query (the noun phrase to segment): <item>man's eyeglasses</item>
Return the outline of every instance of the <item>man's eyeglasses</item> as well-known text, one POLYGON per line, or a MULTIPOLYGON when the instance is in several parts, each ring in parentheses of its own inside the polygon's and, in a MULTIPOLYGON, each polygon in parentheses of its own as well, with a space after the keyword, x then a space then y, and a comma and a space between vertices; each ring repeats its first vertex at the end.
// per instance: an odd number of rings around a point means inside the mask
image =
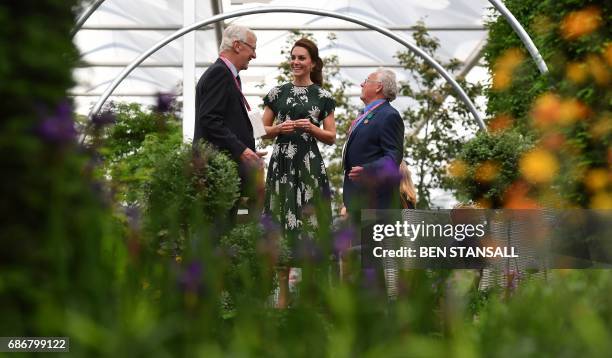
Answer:
POLYGON ((371 80, 367 78, 366 79, 365 78, 361 84, 362 85, 364 85, 369 82, 372 83, 382 83, 382 81, 376 80, 371 80))
POLYGON ((244 41, 240 40, 237 40, 241 43, 245 45, 250 48, 253 52, 256 52, 256 47, 255 47, 244 41))

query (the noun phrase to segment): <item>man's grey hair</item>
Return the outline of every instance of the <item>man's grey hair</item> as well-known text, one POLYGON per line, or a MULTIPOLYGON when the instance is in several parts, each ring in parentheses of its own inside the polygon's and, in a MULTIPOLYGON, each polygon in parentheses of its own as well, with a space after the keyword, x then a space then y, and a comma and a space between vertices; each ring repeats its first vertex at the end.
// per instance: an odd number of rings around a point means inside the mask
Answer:
POLYGON ((396 78, 396 74, 391 70, 381 67, 374 72, 377 76, 377 80, 382 82, 383 90, 383 94, 390 102, 396 99, 397 95, 398 89, 396 78))
POLYGON ((250 33, 256 40, 256 36, 252 30, 244 26, 238 25, 230 25, 224 30, 221 43, 219 48, 219 52, 221 52, 232 49, 234 41, 238 41, 247 42, 247 37, 250 33))

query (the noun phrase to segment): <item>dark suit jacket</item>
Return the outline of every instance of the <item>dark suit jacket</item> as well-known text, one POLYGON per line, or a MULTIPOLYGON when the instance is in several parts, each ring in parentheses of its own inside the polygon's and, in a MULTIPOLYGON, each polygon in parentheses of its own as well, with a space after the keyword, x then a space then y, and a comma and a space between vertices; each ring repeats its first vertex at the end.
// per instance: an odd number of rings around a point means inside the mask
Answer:
POLYGON ((252 126, 243 102, 242 96, 234 81, 232 73, 222 60, 220 58, 206 70, 198 82, 196 89, 196 116, 194 138, 194 142, 204 139, 218 147, 219 149, 228 151, 234 159, 239 162, 240 155, 247 147, 255 151, 255 143, 252 126))
POLYGON ((399 164, 403 157, 404 124, 399 112, 387 102, 385 102, 368 115, 364 121, 354 129, 349 138, 345 149, 344 164, 344 175, 343 196, 344 204, 350 212, 362 209, 392 209, 399 208, 399 164), (348 174, 353 166, 363 166, 369 184, 365 185, 359 184, 349 179, 348 174))

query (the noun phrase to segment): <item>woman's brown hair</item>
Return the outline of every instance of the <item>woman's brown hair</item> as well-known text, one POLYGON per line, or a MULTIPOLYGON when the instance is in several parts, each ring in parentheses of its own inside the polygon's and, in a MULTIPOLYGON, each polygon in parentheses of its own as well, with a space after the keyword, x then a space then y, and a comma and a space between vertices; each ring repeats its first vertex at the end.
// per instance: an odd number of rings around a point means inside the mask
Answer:
POLYGON ((291 53, 295 47, 301 47, 307 50, 314 65, 314 66, 310 74, 310 78, 312 82, 322 87, 323 80, 323 76, 322 72, 323 66, 323 62, 319 55, 319 51, 317 45, 312 41, 306 38, 302 38, 295 43, 291 49, 291 53))

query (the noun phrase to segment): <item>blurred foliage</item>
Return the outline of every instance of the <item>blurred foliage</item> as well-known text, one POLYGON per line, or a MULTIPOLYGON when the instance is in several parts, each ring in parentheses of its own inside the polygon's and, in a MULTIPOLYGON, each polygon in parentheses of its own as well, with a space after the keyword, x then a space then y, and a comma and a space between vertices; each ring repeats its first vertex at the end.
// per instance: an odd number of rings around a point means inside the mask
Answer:
POLYGON ((504 3, 525 27, 548 65, 549 74, 541 75, 516 34, 501 16, 491 16, 488 23, 489 37, 484 56, 491 73, 492 81, 487 91, 488 102, 487 111, 490 117, 488 124, 492 131, 516 130, 523 134, 526 141, 535 143, 536 148, 522 156, 520 163, 522 202, 526 204, 538 202, 542 204, 563 207, 612 208, 612 182, 610 178, 612 163, 612 131, 610 106, 612 102, 611 77, 612 60, 611 29, 612 7, 609 2, 593 1, 521 1, 509 0, 504 3))
MULTIPOLYGON (((225 230, 230 223, 227 216, 239 196, 239 179, 236 163, 226 155, 217 151, 207 144, 200 144, 196 146, 181 143, 155 160, 155 165, 145 189, 146 203, 145 225, 147 230, 160 241, 163 253, 177 255, 181 253, 191 222, 203 222, 215 226, 216 231, 209 232, 210 238, 217 236, 225 230)), ((151 142, 155 145, 155 137, 151 137, 151 142)))
POLYGON ((105 110, 105 115, 112 115, 115 119, 113 125, 107 127, 101 134, 101 144, 98 150, 102 157, 103 163, 99 176, 111 178, 112 188, 117 200, 128 205, 143 205, 144 184, 150 182, 152 173, 164 156, 178 150, 182 142, 181 124, 179 119, 168 113, 159 113, 152 111, 144 111, 139 104, 111 103, 105 110))
POLYGON ((465 144, 455 160, 448 167, 450 175, 453 179, 453 185, 456 189, 456 194, 459 201, 466 202, 473 201, 483 207, 492 207, 497 208, 502 207, 509 188, 520 178, 519 163, 522 153, 532 146, 519 131, 505 131, 497 134, 491 134, 483 132, 479 133, 472 139, 465 144))
MULTIPOLYGON (((416 169, 413 173, 413 180, 418 192, 417 208, 428 208, 431 203, 430 191, 436 188, 448 188, 448 180, 445 169, 449 161, 457 155, 463 144, 478 128, 470 111, 461 100, 456 99, 457 95, 454 89, 446 82, 441 79, 439 73, 419 56, 409 50, 397 54, 398 61, 409 74, 409 81, 401 85, 400 94, 410 97, 414 102, 402 113, 406 126, 407 135, 404 144, 406 157, 410 167, 416 169)), ((459 72, 462 64, 456 59, 451 59, 445 62, 437 58, 436 53, 440 46, 439 40, 429 34, 423 22, 418 22, 412 36, 416 45, 436 61, 451 74, 459 72)), ((468 82, 460 75, 457 81, 472 101, 482 92, 482 85, 468 82)))

